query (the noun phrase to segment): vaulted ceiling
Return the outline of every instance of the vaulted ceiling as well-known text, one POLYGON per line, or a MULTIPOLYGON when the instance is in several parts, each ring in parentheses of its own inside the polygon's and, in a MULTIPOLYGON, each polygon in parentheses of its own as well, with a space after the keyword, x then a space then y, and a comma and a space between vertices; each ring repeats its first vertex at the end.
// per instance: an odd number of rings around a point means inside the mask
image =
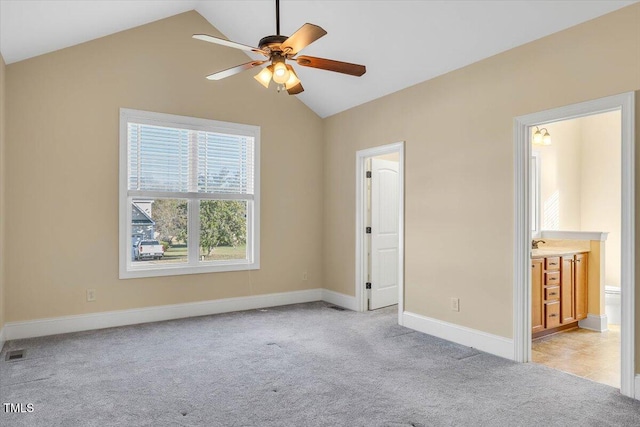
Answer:
MULTIPOLYGON (((367 65, 367 73, 360 78, 297 66, 296 70, 305 87, 305 92, 297 96, 322 118, 410 86, 631 4, 636 1, 559 0, 407 1, 333 1, 280 0, 281 34, 290 35, 307 21, 323 27, 329 34, 304 49, 303 54, 367 65)), ((275 0, 218 1, 202 0, 0 0, 0 52, 8 64, 53 51, 194 9, 231 40, 255 47, 262 36, 275 34, 275 0)), ((255 90, 265 90, 257 82, 255 90)))

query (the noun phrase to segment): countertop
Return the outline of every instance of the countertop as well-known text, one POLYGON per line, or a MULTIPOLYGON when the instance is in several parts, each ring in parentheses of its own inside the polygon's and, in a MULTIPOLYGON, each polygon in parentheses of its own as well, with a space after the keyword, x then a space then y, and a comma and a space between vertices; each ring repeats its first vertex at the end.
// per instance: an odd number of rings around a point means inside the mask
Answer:
POLYGON ((585 253, 590 251, 582 248, 570 247, 541 247, 537 249, 532 249, 531 254, 531 258, 535 258, 550 257, 572 255, 579 253, 585 253))

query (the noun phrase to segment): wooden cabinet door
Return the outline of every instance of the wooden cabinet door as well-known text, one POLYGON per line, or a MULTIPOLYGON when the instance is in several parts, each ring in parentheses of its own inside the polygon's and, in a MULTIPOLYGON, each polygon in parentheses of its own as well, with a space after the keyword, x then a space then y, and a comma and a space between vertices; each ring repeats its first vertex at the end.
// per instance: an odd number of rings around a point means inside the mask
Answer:
POLYGON ((560 301, 553 301, 551 302, 547 302, 544 304, 545 322, 545 326, 547 329, 556 327, 560 326, 560 301))
POLYGON ((587 317, 588 285, 587 273, 588 269, 587 262, 587 254, 576 254, 574 258, 575 263, 574 274, 575 309, 575 317, 577 321, 587 317))
POLYGON ((575 321, 574 288, 574 256, 567 256, 562 257, 561 270, 560 300, 561 304, 560 311, 560 322, 563 324, 569 323, 575 321))
POLYGON ((543 290, 543 259, 531 259, 531 265, 532 269, 531 276, 531 285, 532 293, 531 297, 532 303, 532 334, 544 330, 544 321, 543 290))

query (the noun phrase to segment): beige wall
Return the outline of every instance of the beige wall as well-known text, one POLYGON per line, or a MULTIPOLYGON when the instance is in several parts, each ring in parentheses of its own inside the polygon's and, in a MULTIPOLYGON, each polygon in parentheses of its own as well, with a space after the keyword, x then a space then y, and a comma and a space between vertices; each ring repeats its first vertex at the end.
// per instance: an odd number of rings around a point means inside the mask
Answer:
POLYGON ((580 123, 576 119, 544 125, 552 137, 552 145, 547 146, 533 145, 533 150, 540 152, 541 192, 541 230, 581 231, 581 141, 580 123))
POLYGON ((621 260, 621 117, 620 111, 615 111, 597 115, 580 118, 581 138, 581 227, 582 231, 604 231, 609 232, 605 245, 605 286, 620 286, 621 260))
POLYGON ((322 120, 295 97, 264 89, 252 79, 255 73, 247 72, 217 83, 204 79, 209 73, 249 61, 243 52, 191 39, 192 33, 220 34, 196 12, 189 12, 117 34, 7 66, 7 168, 7 229, 6 284, 6 321, 15 321, 316 288, 322 287, 322 120), (119 111, 122 107, 250 124, 261 126, 262 203, 261 210, 261 270, 254 271, 118 280, 118 148, 119 111), (97 302, 86 303, 86 288, 97 289, 97 302), (308 281, 302 281, 302 271, 308 270, 308 281))
POLYGON ((355 151, 402 140, 406 141, 405 264, 405 310, 505 337, 512 337, 514 209, 513 153, 513 117, 615 94, 640 90, 640 3, 623 9, 344 112, 325 120, 324 182, 325 286, 330 289, 354 295, 355 151), (461 312, 450 311, 450 296, 460 297, 461 312))
MULTIPOLYGON (((5 320, 5 255, 4 251, 5 233, 5 143, 5 117, 6 113, 5 104, 5 76, 6 72, 5 63, 3 58, 0 54, 0 331, 2 330, 5 320)), ((0 351, 2 349, 0 343, 0 351)))

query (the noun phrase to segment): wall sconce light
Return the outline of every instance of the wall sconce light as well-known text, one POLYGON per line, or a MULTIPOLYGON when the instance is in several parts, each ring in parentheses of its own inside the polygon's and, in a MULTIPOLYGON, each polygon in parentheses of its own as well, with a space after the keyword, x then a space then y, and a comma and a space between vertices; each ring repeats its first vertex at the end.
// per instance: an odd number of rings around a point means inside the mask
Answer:
POLYGON ((548 146, 551 145, 551 137, 547 129, 545 128, 539 129, 536 125, 536 130, 533 135, 533 144, 548 146))

